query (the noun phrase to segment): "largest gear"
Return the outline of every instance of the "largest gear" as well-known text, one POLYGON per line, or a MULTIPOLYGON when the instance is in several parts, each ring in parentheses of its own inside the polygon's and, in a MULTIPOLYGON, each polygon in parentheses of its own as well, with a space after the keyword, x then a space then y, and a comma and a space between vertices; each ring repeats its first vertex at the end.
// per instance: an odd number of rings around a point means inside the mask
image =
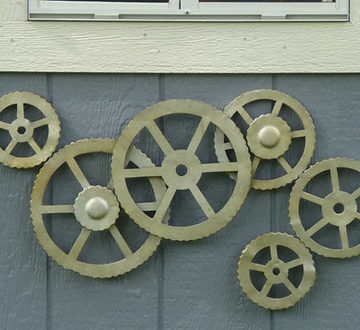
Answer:
MULTIPOLYGON (((71 269, 83 275, 102 278, 111 277, 123 274, 140 265, 150 257, 160 244, 161 238, 150 234, 144 243, 136 251, 132 251, 125 239, 115 224, 119 214, 120 208, 117 198, 109 188, 91 185, 76 161, 75 157, 83 154, 103 152, 111 154, 116 141, 108 139, 91 139, 87 140, 80 140, 65 147, 56 153, 43 167, 36 178, 31 196, 31 214, 35 233, 39 242, 46 252, 60 265, 67 269, 71 269), (67 164, 82 187, 82 189, 73 203, 65 205, 43 205, 43 199, 45 191, 51 177, 63 164, 67 164), (80 254, 92 232, 108 230, 121 250, 124 258, 110 263, 92 263, 79 260, 80 254), (74 242, 69 252, 65 252, 55 242, 48 231, 43 218, 43 214, 56 214, 58 213, 74 213, 82 228, 80 234, 74 242)), ((145 211, 154 210, 157 201, 161 199, 165 191, 165 186, 159 179, 153 178, 149 181, 152 186, 156 201, 138 203, 139 207, 145 211)), ((154 166, 148 158, 136 148, 131 148, 125 163, 131 162, 139 167, 150 167, 154 166)))
POLYGON ((174 99, 155 104, 145 109, 131 121, 122 133, 114 149, 112 165, 112 175, 114 182, 114 186, 122 206, 134 221, 146 230, 156 235, 173 240, 195 240, 211 235, 222 228, 233 218, 245 199, 249 189, 251 173, 250 158, 245 142, 241 134, 232 121, 220 111, 212 106, 199 101, 184 99, 174 99), (136 204, 126 184, 126 178, 152 178, 161 176, 168 188, 159 205, 153 218, 145 214, 136 204), (195 153, 210 123, 222 130, 233 144, 236 157, 236 162, 214 163, 202 163, 195 153), (126 156, 136 135, 145 127, 162 150, 165 156, 160 167, 133 169, 127 169, 125 165, 126 156), (200 117, 200 121, 187 149, 175 150, 168 141, 157 125, 155 120, 171 114, 186 114, 200 117), (206 217, 205 221, 187 226, 175 226, 162 221, 177 190, 190 190, 190 191, 206 217), (203 173, 218 172, 233 173, 236 179, 236 183, 230 198, 222 208, 216 213, 200 189, 198 183, 203 173), (186 169, 186 174, 178 174, 178 168, 186 169))

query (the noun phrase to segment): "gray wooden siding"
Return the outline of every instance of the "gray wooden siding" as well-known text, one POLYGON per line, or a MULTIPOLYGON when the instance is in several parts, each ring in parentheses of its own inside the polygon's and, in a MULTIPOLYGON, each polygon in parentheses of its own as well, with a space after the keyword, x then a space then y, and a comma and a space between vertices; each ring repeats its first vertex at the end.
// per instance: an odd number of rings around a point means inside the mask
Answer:
MULTIPOLYGON (((163 240, 159 250, 143 265, 131 272, 117 278, 104 280, 87 278, 60 267, 48 258, 38 243, 32 230, 29 208, 29 201, 32 184, 38 169, 16 170, 1 165, 1 204, 2 208, 0 239, 0 295, 2 299, 0 318, 0 329, 70 330, 91 329, 338 329, 356 329, 360 319, 360 287, 358 283, 360 259, 332 260, 314 254, 318 278, 308 295, 294 307, 284 311, 269 312, 252 303, 243 293, 237 281, 237 262, 243 248, 258 235, 272 231, 292 232, 288 217, 288 199, 291 185, 271 192, 251 190, 241 210, 229 225, 211 237, 193 242, 175 242, 163 240)), ((360 99, 360 75, 209 75, 103 74, 11 74, 1 73, 0 78, 0 96, 18 90, 32 91, 52 102, 60 118, 62 129, 59 148, 77 139, 103 137, 116 138, 132 118, 148 105, 170 98, 191 98, 207 102, 221 109, 236 96, 251 89, 272 88, 287 92, 304 104, 312 116, 317 131, 317 143, 312 163, 330 157, 347 157, 360 159, 359 129, 360 99)), ((63 194, 68 188, 64 186, 53 192, 54 196, 63 194)), ((214 194, 227 193, 217 189, 214 194)), ((94 175, 103 176, 98 171, 94 175)))

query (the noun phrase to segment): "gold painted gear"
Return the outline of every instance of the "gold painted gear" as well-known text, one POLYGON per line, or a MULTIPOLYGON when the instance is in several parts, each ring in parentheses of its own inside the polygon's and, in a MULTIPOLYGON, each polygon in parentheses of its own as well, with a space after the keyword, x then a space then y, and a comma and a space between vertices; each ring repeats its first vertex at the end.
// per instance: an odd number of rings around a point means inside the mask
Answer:
POLYGON ((11 137, 11 141, 4 150, 0 148, 0 161, 5 165, 18 168, 29 168, 40 164, 48 159, 55 150, 60 138, 60 122, 53 106, 43 98, 38 95, 28 92, 14 92, 0 97, 0 113, 9 106, 16 104, 16 118, 11 124, 0 120, 0 129, 7 130, 11 137), (33 150, 35 154, 28 157, 18 157, 11 154, 15 147, 19 143, 28 143, 33 150), (29 121, 24 115, 24 104, 28 104, 33 106, 43 113, 44 118, 34 121, 29 121), (41 148, 35 140, 33 136, 35 129, 46 125, 48 126, 48 136, 45 145, 41 148))
POLYGON ((317 163, 304 172, 298 179, 295 184, 290 195, 289 206, 289 212, 290 222, 296 234, 306 246, 315 252, 326 257, 339 258, 345 258, 355 256, 360 254, 360 244, 350 247, 348 236, 348 225, 355 221, 360 220, 356 199, 360 196, 360 187, 351 193, 341 190, 339 179, 338 169, 341 168, 349 169, 360 172, 360 162, 355 160, 343 158, 331 158, 317 163), (332 186, 332 192, 323 198, 305 191, 304 190, 308 183, 316 176, 323 172, 329 172, 332 186), (317 204, 321 207, 322 214, 322 218, 307 229, 304 228, 299 212, 299 205, 301 199, 317 204), (312 238, 312 236, 323 228, 329 224, 338 227, 342 248, 338 249, 326 247, 312 238), (340 204, 342 207, 342 211, 338 212, 335 207, 340 204))
MULTIPOLYGON (((111 154, 117 140, 105 139, 89 139, 87 140, 80 140, 64 147, 51 157, 43 166, 36 178, 31 195, 31 213, 34 230, 39 242, 48 255, 66 269, 71 269, 83 275, 96 278, 104 278, 111 277, 126 273, 140 265, 150 257, 160 244, 161 238, 150 234, 147 239, 138 250, 132 251, 120 232, 114 224, 120 209, 117 199, 111 190, 111 182, 108 188, 90 185, 87 179, 75 160, 75 157, 82 154, 102 152, 111 154), (57 169, 66 163, 80 184, 83 189, 79 194, 74 204, 64 205, 43 205, 43 199, 44 193, 50 179, 57 169), (79 261, 78 257, 88 238, 96 230, 109 230, 123 254, 124 258, 112 263, 102 264, 95 264, 79 261), (75 213, 76 219, 82 226, 81 232, 68 253, 59 248, 49 235, 44 223, 43 214, 54 214, 57 213, 75 213)), ((154 166, 150 160, 134 146, 128 154, 126 162, 131 162, 140 167, 149 167, 154 166)), ((159 178, 151 178, 150 182, 153 189, 156 201, 162 198, 166 188, 159 178)), ((153 210, 153 206, 157 202, 139 202, 141 208, 147 211, 153 210)))
POLYGON ((296 238, 290 235, 283 233, 270 233, 258 237, 249 243, 243 251, 238 264, 238 277, 240 285, 247 296, 255 303, 267 309, 276 310, 288 308, 302 299, 312 286, 316 277, 316 273, 313 259, 311 254, 307 248, 296 238), (289 269, 300 266, 303 265, 303 276, 301 282, 297 287, 289 280, 288 275, 289 269), (286 286, 289 291, 289 295, 281 298, 273 298, 268 296, 273 285, 282 284, 286 286), (293 251, 299 257, 287 262, 282 261, 278 256, 278 246, 283 246, 293 251), (266 281, 260 290, 255 287, 250 276, 251 270, 264 273, 266 281), (265 248, 270 248, 270 253, 271 259, 265 264, 253 262, 254 257, 265 248))
MULTIPOLYGON (((312 120, 308 112, 300 102, 286 94, 276 90, 267 90, 255 90, 247 92, 237 97, 225 108, 224 113, 231 119, 237 112, 245 122, 249 125, 246 138, 250 151, 254 156, 252 163, 252 172, 254 177, 259 165, 260 161, 272 159, 276 159, 286 172, 283 176, 266 180, 256 179, 252 179, 252 187, 255 189, 266 190, 275 189, 286 185, 294 180, 305 170, 311 159, 314 151, 315 143, 315 128, 312 120), (283 155, 287 151, 292 140, 297 138, 305 138, 305 147, 302 155, 297 164, 292 168, 283 155), (253 119, 245 109, 244 106, 252 102, 262 100, 270 100, 275 102, 270 114, 266 114, 253 119), (303 125, 303 129, 291 131, 286 121, 278 116, 283 104, 292 109, 300 119, 303 125)), ((226 140, 224 134, 220 130, 216 130, 214 139, 215 151, 220 162, 230 161, 226 152, 233 149, 233 144, 226 140)))
POLYGON ((244 140, 240 132, 232 121, 220 111, 212 106, 202 102, 188 99, 172 99, 152 105, 141 112, 129 123, 120 136, 114 149, 112 164, 112 174, 115 190, 124 209, 136 223, 147 231, 164 238, 175 240, 195 240, 211 235, 224 227, 236 214, 246 197, 250 186, 251 168, 250 157, 244 140), (195 153, 210 123, 212 123, 224 132, 234 144, 234 149, 237 161, 233 162, 202 164, 195 153), (126 178, 137 178, 162 177, 168 188, 157 209, 154 217, 152 218, 145 214, 135 203, 126 184, 126 178), (136 135, 144 128, 148 130, 164 153, 165 157, 160 167, 155 167, 136 169, 126 169, 124 165, 126 155, 136 135), (201 118, 197 128, 186 150, 174 150, 155 122, 155 120, 166 115, 182 113, 193 115, 201 118), (189 189, 200 207, 206 216, 206 220, 198 224, 186 226, 173 226, 162 221, 176 191, 189 189), (232 195, 224 207, 216 213, 199 188, 197 184, 202 174, 210 172, 235 172, 236 183, 232 195), (176 173, 177 166, 185 166, 187 170, 186 174, 182 176, 176 173))

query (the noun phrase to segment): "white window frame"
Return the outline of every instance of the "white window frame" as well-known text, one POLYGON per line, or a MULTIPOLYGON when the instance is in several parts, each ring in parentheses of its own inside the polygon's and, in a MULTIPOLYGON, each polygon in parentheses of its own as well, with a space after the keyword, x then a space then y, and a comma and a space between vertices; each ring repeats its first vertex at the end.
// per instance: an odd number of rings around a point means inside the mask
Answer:
POLYGON ((166 3, 146 2, 115 2, 98 1, 92 2, 78 1, 28 0, 28 20, 64 20, 89 21, 93 20, 100 21, 220 21, 334 21, 349 21, 349 0, 336 0, 336 2, 329 2, 325 1, 314 3, 299 3, 247 2, 201 2, 197 0, 170 0, 166 3))

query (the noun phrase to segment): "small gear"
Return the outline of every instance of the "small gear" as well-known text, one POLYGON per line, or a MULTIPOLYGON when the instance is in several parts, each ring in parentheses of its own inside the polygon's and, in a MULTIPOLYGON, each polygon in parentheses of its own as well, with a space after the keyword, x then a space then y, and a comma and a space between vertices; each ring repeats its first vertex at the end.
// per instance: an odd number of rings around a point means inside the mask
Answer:
POLYGON ((284 233, 270 233, 258 237, 248 244, 243 251, 238 264, 238 279, 243 290, 252 301, 262 307, 273 310, 285 309, 293 305, 303 298, 312 286, 316 277, 314 262, 311 254, 308 250, 299 240, 292 236, 284 233), (300 266, 303 268, 303 275, 300 284, 296 285, 289 279, 289 271, 294 268, 300 266), (280 298, 274 298, 269 296, 272 286, 282 284, 287 288, 288 294, 280 298), (284 247, 290 250, 298 256, 295 259, 283 261, 278 254, 278 247, 284 247), (257 288, 254 284, 251 275, 251 271, 259 272, 263 274, 265 281, 261 288, 257 288), (270 259, 264 264, 254 262, 254 258, 265 249, 270 249, 270 259))
POLYGON ((12 105, 16 105, 16 119, 9 123, 4 121, 0 121, 0 129, 8 131, 11 138, 10 142, 5 149, 0 149, 0 161, 5 165, 18 168, 29 168, 40 164, 50 157, 55 150, 60 138, 60 123, 54 108, 43 98, 38 95, 28 92, 15 92, 5 95, 0 98, 0 113, 5 109, 12 105), (18 157, 11 154, 18 143, 27 143, 32 149, 34 154, 28 157, 18 157), (44 146, 40 147, 34 138, 34 130, 43 126, 48 126, 48 134, 46 142, 44 146), (31 121, 26 118, 24 112, 24 106, 28 104, 38 109, 44 117, 35 121, 31 121))
MULTIPOLYGON (((55 154, 43 166, 35 180, 31 196, 31 213, 34 230, 41 246, 57 263, 67 269, 71 269, 85 276, 103 278, 116 276, 129 271, 143 263, 150 257, 160 244, 161 238, 150 234, 145 242, 136 251, 132 251, 117 227, 115 226, 120 210, 119 202, 110 187, 93 186, 88 181, 75 159, 78 155, 101 152, 111 154, 117 140, 103 139, 90 139, 88 140, 81 140, 66 146, 55 154), (42 200, 49 181, 59 167, 66 163, 83 188, 74 203, 66 205, 44 205, 42 200), (102 264, 88 263, 77 259, 93 231, 109 230, 125 258, 114 262, 102 264), (77 220, 82 227, 81 232, 68 253, 59 248, 50 236, 44 223, 43 214, 55 214, 58 213, 74 213, 77 220)), ((153 189, 156 201, 138 203, 139 207, 145 211, 155 210, 155 206, 165 193, 165 186, 159 178, 151 178, 150 183, 153 189)), ((137 149, 133 147, 128 154, 126 162, 131 162, 139 167, 149 167, 154 166, 148 158, 137 149)))
MULTIPOLYGON (((252 163, 252 170, 254 177, 260 162, 273 159, 279 163, 286 173, 282 176, 265 180, 259 179, 252 179, 252 188, 262 190, 275 189, 285 185, 293 181, 305 170, 311 159, 314 150, 315 142, 315 130, 313 122, 309 114, 302 104, 287 94, 274 90, 255 90, 243 94, 234 99, 225 109, 224 112, 230 119, 237 113, 245 121, 248 126, 246 137, 250 151, 254 156, 252 163), (298 138, 305 138, 305 145, 303 153, 297 164, 293 167, 288 163, 283 154, 288 150, 292 140, 298 138), (246 104, 262 100, 269 100, 275 102, 270 114, 266 114, 253 119, 245 109, 246 104), (279 116, 280 111, 284 105, 288 106, 301 120, 303 127, 302 129, 292 131, 286 121, 279 116)), ((230 161, 227 152, 233 149, 233 144, 226 140, 224 133, 217 129, 215 133, 214 141, 216 153, 219 161, 223 162, 230 161)))
POLYGON ((356 200, 360 195, 360 187, 351 193, 341 190, 338 169, 341 168, 350 169, 360 173, 360 162, 351 159, 341 158, 334 158, 319 162, 312 166, 301 175, 296 182, 290 195, 289 206, 289 212, 290 222, 296 234, 306 246, 315 252, 326 257, 343 258, 355 256, 360 254, 360 243, 350 247, 348 236, 349 226, 354 221, 360 221, 360 215, 356 200), (313 178, 323 172, 327 172, 331 180, 332 192, 323 198, 303 190, 313 178), (317 221, 309 228, 305 227, 299 213, 299 207, 301 199, 314 203, 320 206, 322 215, 321 219, 317 221), (337 228, 342 246, 341 248, 331 248, 316 241, 313 237, 316 233, 321 234, 320 231, 327 225, 331 225, 337 228))
POLYGON ((122 133, 114 149, 112 165, 112 174, 115 190, 124 209, 136 223, 151 233, 167 239, 178 240, 195 240, 211 235, 225 226, 233 218, 245 199, 249 189, 251 173, 250 158, 245 142, 240 132, 232 121, 220 111, 212 106, 199 101, 184 99, 174 99, 158 103, 145 109, 130 122, 122 133), (168 188, 157 209, 153 218, 148 216, 137 206, 126 184, 126 178, 141 178, 161 177, 164 181, 168 188), (125 157, 135 137, 143 128, 147 129, 163 152, 165 156, 160 167, 129 169, 125 168, 125 157), (236 162, 212 163, 202 163, 196 154, 197 150, 210 123, 222 130, 233 144, 236 157, 236 162), (186 114, 201 118, 187 149, 174 150, 169 142, 158 126, 155 121, 167 115, 186 114), (163 222, 164 217, 177 190, 188 190, 189 190, 206 217, 204 221, 193 225, 181 226, 175 226, 163 222), (215 173, 213 172, 235 173, 236 183, 231 196, 225 205, 216 213, 200 189, 198 183, 203 173, 215 173), (185 169, 185 173, 178 174, 179 167, 185 169))

